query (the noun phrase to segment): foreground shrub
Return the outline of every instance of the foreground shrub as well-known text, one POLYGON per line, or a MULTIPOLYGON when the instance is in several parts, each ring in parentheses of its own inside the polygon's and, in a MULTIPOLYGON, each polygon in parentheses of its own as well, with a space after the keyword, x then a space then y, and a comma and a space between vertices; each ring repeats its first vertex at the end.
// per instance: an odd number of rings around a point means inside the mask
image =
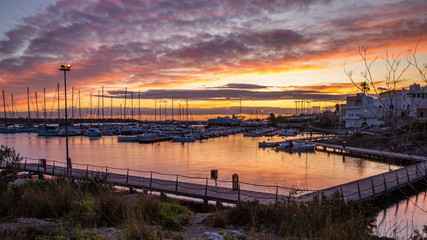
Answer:
POLYGON ((281 237, 288 237, 300 239, 308 239, 312 238, 323 239, 369 239, 372 235, 377 211, 372 205, 351 201, 345 203, 339 195, 340 194, 336 194, 329 197, 322 196, 316 198, 312 201, 305 203, 290 199, 286 201, 268 205, 263 205, 256 201, 245 203, 238 203, 235 208, 228 209, 228 218, 229 223, 249 226, 258 231, 263 227, 281 237))

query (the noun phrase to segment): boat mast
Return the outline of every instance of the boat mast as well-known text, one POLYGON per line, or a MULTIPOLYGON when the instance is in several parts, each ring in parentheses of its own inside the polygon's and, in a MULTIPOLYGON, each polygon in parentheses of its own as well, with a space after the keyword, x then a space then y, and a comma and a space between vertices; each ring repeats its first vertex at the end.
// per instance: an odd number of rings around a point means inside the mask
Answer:
POLYGON ((188 103, 188 99, 186 100, 186 104, 187 118, 187 123, 189 120, 189 112, 188 103))
POLYGON ((6 104, 5 99, 4 90, 2 90, 3 103, 4 113, 5 124, 7 127, 7 119, 6 108, 6 104))
POLYGON ((11 101, 12 111, 12 119, 14 119, 14 101, 13 94, 11 94, 11 99, 12 103, 11 101))
POLYGON ((97 120, 97 124, 99 128, 100 120, 100 96, 99 98, 100 94, 100 90, 98 90, 98 94, 97 99, 98 100, 97 103, 97 116, 98 114, 97 118, 98 118, 97 120))
POLYGON ((157 107, 156 106, 157 100, 155 100, 155 108, 154 113, 155 117, 154 120, 156 123, 156 117, 157 113, 156 115, 157 111, 157 107))
POLYGON ((131 122, 133 122, 134 115, 133 100, 133 90, 131 93, 131 114, 132 118, 131 116, 131 122))
POLYGON ((113 98, 111 95, 110 100, 111 103, 110 108, 110 116, 111 126, 113 123, 113 98))
POLYGON ((78 92, 78 102, 79 102, 78 106, 79 110, 79 114, 80 124, 82 124, 81 108, 80 91, 80 89, 78 92))
POLYGON ((93 123, 92 108, 92 93, 90 93, 90 119, 91 127, 93 123))
POLYGON ((138 93, 138 120, 141 121, 141 113, 140 110, 141 112, 140 97, 140 90, 138 93))
POLYGON ((28 125, 31 125, 30 110, 29 95, 29 87, 27 87, 27 100, 28 114, 28 125))
POLYGON ((44 91, 44 95, 43 100, 44 98, 44 124, 46 127, 47 123, 47 118, 46 120, 47 115, 46 100, 46 95, 45 88, 42 90, 44 91))
POLYGON ((71 110, 71 118, 73 121, 74 117, 74 87, 72 87, 72 95, 71 110))
POLYGON ((39 119, 39 114, 38 105, 38 101, 37 92, 35 92, 35 96, 36 106, 36 118, 39 119))
POLYGON ((172 102, 171 115, 171 121, 173 121, 174 115, 174 109, 173 100, 174 100, 172 97, 172 102))
POLYGON ((125 89, 125 97, 124 101, 123 114, 123 124, 125 124, 126 116, 127 115, 126 112, 126 107, 127 93, 127 86, 125 89))
POLYGON ((58 102, 58 124, 59 126, 60 118, 60 103, 59 88, 59 83, 57 83, 57 90, 58 94, 57 98, 58 102))
POLYGON ((104 126, 104 87, 102 87, 102 122, 104 126))

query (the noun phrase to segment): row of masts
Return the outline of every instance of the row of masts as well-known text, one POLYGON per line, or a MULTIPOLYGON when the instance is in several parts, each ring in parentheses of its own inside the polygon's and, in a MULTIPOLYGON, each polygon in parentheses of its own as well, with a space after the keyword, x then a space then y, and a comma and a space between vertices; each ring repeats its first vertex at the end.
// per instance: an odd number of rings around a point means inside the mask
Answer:
MULTIPOLYGON (((78 118, 81 122, 84 119, 90 119, 90 123, 93 124, 95 119, 94 116, 97 116, 97 122, 105 123, 105 111, 104 98, 110 98, 110 122, 113 122, 113 116, 119 116, 116 120, 116 122, 120 120, 124 123, 128 117, 129 107, 128 109, 127 98, 128 94, 126 86, 124 98, 124 105, 120 104, 119 114, 113 115, 113 102, 114 96, 104 96, 104 87, 100 90, 98 90, 97 99, 97 109, 94 113, 93 102, 93 94, 90 92, 89 106, 86 110, 85 117, 82 116, 82 110, 80 94, 80 89, 78 92, 77 103, 74 98, 74 88, 73 86, 71 96, 71 120, 76 118, 76 113, 78 113, 78 118)), ((59 90, 59 84, 58 82, 49 117, 46 98, 46 88, 43 89, 43 101, 42 108, 44 123, 46 125, 48 119, 55 119, 52 115, 55 104, 57 101, 57 118, 59 123, 61 119, 60 97, 59 90)), ((28 86, 27 88, 27 114, 28 124, 31 125, 31 105, 36 119, 41 119, 39 109, 39 99, 36 91, 34 95, 35 105, 28 86)), ((172 102, 170 110, 171 114, 171 120, 186 121, 192 120, 190 116, 191 113, 188 104, 188 100, 186 100, 186 106, 182 106, 179 102, 178 113, 178 119, 174 119, 174 100, 172 97, 172 102)), ((7 126, 8 112, 11 119, 15 119, 15 113, 18 113, 14 101, 13 94, 11 94, 11 108, 8 107, 6 96, 4 90, 2 90, 3 105, 4 113, 4 119, 7 126)), ((165 102, 162 115, 162 104, 159 105, 159 114, 157 111, 157 102, 159 101, 166 102, 163 100, 155 99, 154 116, 154 121, 156 121, 167 120, 168 115, 167 106, 165 102)), ((130 92, 130 110, 131 120, 134 121, 135 106, 134 105, 134 92, 130 92)), ((139 90, 138 95, 138 120, 141 121, 141 93, 139 90)))

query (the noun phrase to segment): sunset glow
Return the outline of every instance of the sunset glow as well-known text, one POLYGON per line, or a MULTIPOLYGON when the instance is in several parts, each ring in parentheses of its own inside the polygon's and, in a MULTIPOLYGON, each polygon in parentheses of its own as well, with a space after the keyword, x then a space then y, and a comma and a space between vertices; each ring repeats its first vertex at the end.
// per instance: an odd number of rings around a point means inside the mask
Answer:
MULTIPOLYGON (((170 118, 173 98, 174 115, 178 114, 179 105, 188 103, 194 119, 204 120, 209 117, 236 114, 244 114, 250 118, 263 111, 265 117, 270 110, 276 114, 293 114, 297 101, 307 101, 306 107, 318 106, 322 110, 344 101, 346 95, 358 92, 344 72, 344 68, 355 71, 354 77, 357 82, 364 81, 360 74, 365 69, 358 51, 359 44, 367 48, 368 61, 378 56, 372 67, 373 78, 383 82, 386 69, 386 52, 390 58, 402 57, 403 67, 408 50, 413 50, 417 46, 416 56, 418 66, 426 67, 427 61, 427 2, 423 0, 405 1, 396 0, 364 1, 313 0, 293 1, 200 1, 196 0, 180 1, 35 0, 30 2, 5 0, 1 2, 0 51, 0 89, 4 90, 8 112, 12 111, 10 94, 14 95, 14 111, 20 112, 22 118, 27 108, 27 86, 31 96, 31 111, 42 106, 35 106, 37 91, 39 104, 43 103, 43 89, 46 88, 47 108, 57 108, 53 106, 58 82, 62 107, 64 101, 63 74, 57 70, 60 65, 72 64, 72 70, 67 75, 68 105, 76 107, 80 89, 80 104, 82 108, 90 108, 90 93, 93 97, 92 109, 97 108, 99 94, 104 87, 105 112, 110 114, 111 98, 115 114, 121 113, 120 106, 124 107, 124 96, 127 87, 127 108, 141 106, 143 113, 141 119, 153 118, 154 107, 166 107, 170 118), (75 102, 70 102, 73 88, 75 102), (134 100, 129 101, 132 92, 134 100)), ((425 84, 414 67, 408 67, 398 87, 405 87, 414 83, 425 84)))

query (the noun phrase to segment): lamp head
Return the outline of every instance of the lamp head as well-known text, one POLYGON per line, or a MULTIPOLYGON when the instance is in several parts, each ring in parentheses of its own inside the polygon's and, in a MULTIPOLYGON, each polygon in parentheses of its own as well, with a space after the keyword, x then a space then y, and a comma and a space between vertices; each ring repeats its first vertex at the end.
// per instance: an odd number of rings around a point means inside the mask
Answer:
POLYGON ((63 65, 61 65, 61 68, 65 68, 65 66, 63 65))
POLYGON ((71 68, 71 64, 67 64, 67 68, 70 69, 71 68))

